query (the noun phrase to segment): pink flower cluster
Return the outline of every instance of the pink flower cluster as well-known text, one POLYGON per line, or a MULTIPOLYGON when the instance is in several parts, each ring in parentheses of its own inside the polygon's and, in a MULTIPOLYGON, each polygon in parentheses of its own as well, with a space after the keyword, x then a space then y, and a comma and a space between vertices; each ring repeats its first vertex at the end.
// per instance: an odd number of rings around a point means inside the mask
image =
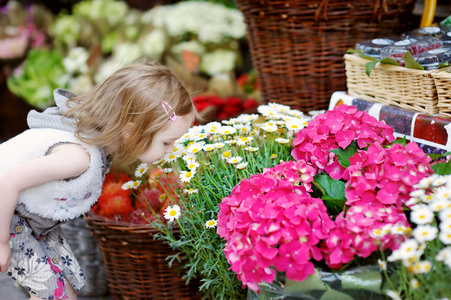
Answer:
POLYGON ((368 147, 368 151, 360 151, 350 158, 351 165, 347 168, 343 177, 348 180, 346 184, 346 197, 345 210, 339 214, 335 220, 336 227, 320 248, 325 254, 326 263, 332 268, 338 268, 352 260, 354 256, 367 257, 373 252, 380 248, 378 247, 396 249, 402 241, 398 235, 393 234, 377 235, 377 230, 382 230, 384 226, 391 225, 410 227, 402 206, 410 198, 409 193, 413 190, 413 186, 423 178, 433 173, 429 163, 431 159, 414 143, 409 143, 405 147, 397 143, 388 148, 384 148, 376 142, 368 147), (345 215, 346 207, 349 208, 345 215))
POLYGON ((369 144, 377 142, 382 145, 387 145, 394 141, 393 129, 383 121, 381 122, 367 113, 362 111, 358 111, 354 106, 349 106, 342 104, 332 110, 317 116, 310 122, 308 126, 299 132, 293 142, 294 148, 291 155, 297 160, 304 160, 311 163, 321 169, 323 169, 334 179, 341 179, 345 168, 340 165, 334 153, 330 152, 330 150, 341 148, 346 149, 353 141, 357 141, 359 147, 364 148, 369 144))
MULTIPOLYGON (((263 174, 254 175, 249 179, 244 179, 233 190, 230 196, 223 199, 218 217, 218 234, 227 240, 224 251, 233 271, 237 274, 238 279, 251 289, 257 291, 259 283, 263 281, 272 282, 275 277, 275 269, 286 274, 289 279, 301 281, 314 272, 314 266, 311 259, 322 260, 322 255, 318 246, 319 242, 327 237, 334 224, 328 215, 322 200, 317 198, 312 198, 305 187, 291 184, 298 180, 302 181, 301 176, 291 183, 287 178, 280 179, 282 169, 291 170, 306 167, 305 163, 298 164, 293 162, 289 162, 268 170, 263 174)), ((313 174, 305 180, 313 182, 313 174)), ((297 177, 291 174, 288 178, 297 177)))

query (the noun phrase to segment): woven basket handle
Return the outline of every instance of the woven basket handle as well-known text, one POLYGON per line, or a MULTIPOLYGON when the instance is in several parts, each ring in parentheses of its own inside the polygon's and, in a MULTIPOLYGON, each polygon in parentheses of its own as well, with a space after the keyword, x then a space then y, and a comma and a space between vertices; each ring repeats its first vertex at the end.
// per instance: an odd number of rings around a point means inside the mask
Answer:
POLYGON ((424 4, 423 8, 422 17, 420 23, 420 28, 427 27, 431 25, 434 19, 434 18, 436 7, 437 0, 424 0, 424 4))

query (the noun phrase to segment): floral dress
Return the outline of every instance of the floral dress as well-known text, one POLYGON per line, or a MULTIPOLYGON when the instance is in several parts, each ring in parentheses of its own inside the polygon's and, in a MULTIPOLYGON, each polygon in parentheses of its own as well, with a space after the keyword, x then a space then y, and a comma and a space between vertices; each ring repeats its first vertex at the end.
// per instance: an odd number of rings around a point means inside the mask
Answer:
POLYGON ((61 222, 43 218, 28 212, 22 204, 16 208, 16 212, 13 216, 10 233, 10 244, 12 255, 10 267, 7 273, 10 276, 31 293, 42 299, 63 299, 67 298, 67 293, 64 280, 66 277, 76 291, 80 290, 84 285, 86 280, 82 270, 67 242, 60 226, 61 222))

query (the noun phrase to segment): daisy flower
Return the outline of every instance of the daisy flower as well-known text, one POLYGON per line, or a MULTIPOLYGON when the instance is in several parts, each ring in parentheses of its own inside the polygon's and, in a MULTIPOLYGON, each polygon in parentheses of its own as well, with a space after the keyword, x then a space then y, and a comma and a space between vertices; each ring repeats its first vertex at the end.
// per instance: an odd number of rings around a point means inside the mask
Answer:
POLYGON ((226 151, 221 155, 223 156, 221 156, 223 160, 229 160, 227 159, 231 158, 231 153, 230 151, 226 151))
POLYGON ((434 202, 429 203, 429 206, 432 211, 437 212, 441 211, 449 207, 450 202, 449 200, 437 197, 437 200, 433 201, 434 202))
POLYGON ((420 261, 414 264, 413 268, 413 272, 416 274, 428 273, 432 268, 432 264, 430 261, 424 260, 426 261, 420 261))
POLYGON ((205 143, 206 142, 197 142, 192 144, 188 147, 187 151, 190 153, 194 153, 194 154, 202 150, 205 143))
POLYGON ((435 258, 438 261, 444 261, 449 258, 451 258, 451 247, 448 246, 440 250, 437 254, 435 258))
POLYGON ((222 124, 218 122, 211 122, 207 124, 206 123, 204 130, 209 133, 218 133, 220 128, 222 127, 222 124))
POLYGON ((434 218, 434 213, 430 210, 428 206, 424 205, 417 205, 413 207, 412 208, 411 217, 411 221, 415 223, 420 225, 427 224, 432 222, 434 218))
POLYGON ((174 220, 179 218, 181 214, 179 205, 178 207, 176 204, 171 207, 172 206, 168 206, 165 210, 164 214, 164 218, 167 219, 172 222, 174 220))
POLYGON ((399 248, 393 251, 391 255, 388 257, 388 261, 395 261, 403 259, 408 259, 416 255, 416 251, 418 248, 418 243, 417 241, 413 239, 409 239, 401 244, 399 248))
POLYGON ((245 147, 244 149, 251 152, 255 152, 259 150, 259 147, 245 147))
POLYGON ((253 140, 253 137, 243 137, 236 139, 236 144, 240 146, 243 146, 249 143, 253 140))
POLYGON ((277 138, 274 140, 280 144, 286 144, 290 142, 290 140, 285 138, 277 138))
POLYGON ((439 237, 440 241, 444 244, 448 245, 451 244, 451 232, 442 231, 441 233, 440 231, 439 237))
POLYGON ((195 154, 191 153, 187 153, 187 154, 182 157, 182 158, 185 162, 189 160, 196 160, 197 156, 195 154))
POLYGON ((124 190, 135 189, 136 189, 141 185, 141 181, 137 180, 133 181, 134 180, 126 182, 120 187, 124 190))
POLYGON ((382 271, 383 270, 385 271, 387 269, 387 265, 386 262, 380 259, 378 259, 378 264, 382 271))
POLYGON ((261 127, 261 129, 267 132, 273 132, 277 131, 278 128, 277 125, 273 124, 274 125, 263 124, 261 127))
POLYGON ((413 230, 413 236, 417 241, 421 243, 435 239, 437 236, 438 229, 436 227, 428 225, 420 225, 413 230))
POLYGON ((208 137, 207 136, 205 133, 200 133, 196 134, 196 135, 194 139, 195 142, 202 140, 208 137))
POLYGON ((199 162, 198 162, 194 160, 188 160, 186 161, 187 165, 186 166, 192 171, 196 170, 200 165, 199 162))
POLYGON ((413 277, 410 281, 410 285, 412 289, 416 289, 419 288, 420 285, 418 280, 414 278, 413 277))
POLYGON ((180 178, 182 182, 190 182, 193 177, 195 173, 195 171, 193 170, 191 171, 182 171, 180 174, 180 178))
POLYGON ((451 219, 447 219, 447 220, 442 221, 439 226, 440 230, 446 232, 451 232, 451 219))
POLYGON ((137 168, 134 173, 136 177, 140 178, 141 177, 147 172, 148 168, 148 164, 146 163, 141 163, 137 168))
POLYGON ((219 133, 222 135, 232 135, 236 133, 237 131, 234 127, 230 126, 224 126, 220 128, 219 133))
POLYGON ((171 168, 164 168, 161 170, 165 173, 172 173, 173 171, 173 169, 171 168))
POLYGON ((439 213, 439 216, 442 221, 444 221, 450 219, 451 219, 451 208, 448 208, 444 210, 439 213))
POLYGON ((395 291, 391 290, 387 290, 386 293, 387 296, 391 298, 389 299, 396 300, 402 300, 398 293, 395 291))
POLYGON ((191 194, 189 195, 193 194, 198 193, 198 189, 194 189, 190 188, 189 189, 185 189, 183 190, 185 194, 191 194))
POLYGON ((172 152, 174 153, 168 154, 168 155, 166 159, 168 162, 172 162, 176 160, 178 157, 176 154, 177 153, 172 152))
POLYGON ((222 142, 218 142, 213 144, 216 149, 220 149, 224 147, 225 145, 226 144, 222 142))
POLYGON ((240 163, 243 159, 243 158, 239 156, 234 156, 236 157, 230 157, 227 161, 227 162, 232 164, 236 164, 240 163))
POLYGON ((242 170, 246 168, 248 164, 248 162, 244 162, 242 163, 238 163, 236 166, 236 168, 242 170))
POLYGON ((208 152, 212 151, 216 149, 214 145, 215 144, 208 144, 203 146, 203 150, 208 152))
POLYGON ((217 220, 211 219, 213 220, 208 220, 205 224, 206 228, 214 228, 217 224, 217 220))
POLYGON ((236 121, 240 123, 248 123, 256 120, 259 116, 258 114, 242 114, 236 118, 236 121))

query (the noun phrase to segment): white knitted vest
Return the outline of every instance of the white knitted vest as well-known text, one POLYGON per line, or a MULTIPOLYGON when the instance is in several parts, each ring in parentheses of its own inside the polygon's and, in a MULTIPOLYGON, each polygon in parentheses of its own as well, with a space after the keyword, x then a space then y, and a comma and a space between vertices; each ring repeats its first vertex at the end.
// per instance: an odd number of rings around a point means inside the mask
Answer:
POLYGON ((24 205, 28 211, 43 217, 59 221, 63 221, 77 217, 88 211, 97 200, 100 195, 106 166, 106 159, 101 149, 81 142, 76 138, 72 132, 57 129, 39 128, 35 128, 27 130, 21 134, 1 144, 0 145, 0 176, 13 167, 27 161, 44 156, 56 145, 63 143, 74 143, 82 145, 90 155, 90 164, 88 169, 82 174, 76 178, 50 182, 24 190, 20 194, 19 199, 19 203, 24 205))

